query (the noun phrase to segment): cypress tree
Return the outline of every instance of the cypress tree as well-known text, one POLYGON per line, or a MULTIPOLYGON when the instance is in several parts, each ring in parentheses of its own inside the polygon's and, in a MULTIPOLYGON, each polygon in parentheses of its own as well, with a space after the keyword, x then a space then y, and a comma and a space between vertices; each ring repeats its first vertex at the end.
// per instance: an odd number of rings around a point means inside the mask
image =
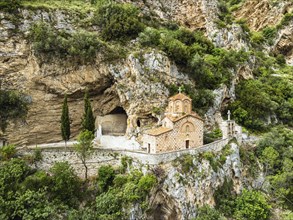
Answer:
POLYGON ((61 132, 62 138, 65 142, 65 145, 67 145, 67 141, 69 140, 70 136, 70 124, 69 111, 67 101, 67 95, 66 93, 64 99, 63 103, 61 119, 61 132))
POLYGON ((84 115, 82 121, 82 126, 83 130, 87 130, 93 133, 94 135, 95 129, 95 117, 94 117, 90 101, 89 96, 88 90, 86 90, 84 98, 84 115))

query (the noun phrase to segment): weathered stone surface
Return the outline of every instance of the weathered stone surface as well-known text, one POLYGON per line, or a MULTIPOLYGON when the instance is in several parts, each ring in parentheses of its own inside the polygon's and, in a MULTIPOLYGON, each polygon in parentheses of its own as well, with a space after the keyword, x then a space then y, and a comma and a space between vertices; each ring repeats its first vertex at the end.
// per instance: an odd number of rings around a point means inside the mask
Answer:
POLYGON ((282 54, 284 55, 286 60, 289 65, 293 66, 293 19, 289 24, 282 28, 278 33, 278 35, 274 45, 270 48, 272 51, 278 54, 282 54))
POLYGON ((293 8, 293 6, 292 1, 275 1, 273 4, 272 1, 266 0, 259 1, 257 0, 247 0, 236 12, 235 10, 234 16, 238 19, 246 19, 249 26, 252 30, 257 31, 261 30, 262 29, 267 26, 275 26, 280 22, 282 18, 285 13, 292 12, 293 8))
MULTIPOLYGON (((144 174, 145 173, 158 169, 160 170, 159 181, 158 186, 150 192, 149 205, 148 211, 144 213, 140 213, 139 207, 134 206, 130 214, 137 219, 154 219, 171 220, 175 219, 182 220, 195 218, 199 207, 205 204, 214 205, 214 199, 213 195, 216 189, 222 186, 225 178, 233 181, 234 190, 239 193, 242 187, 242 180, 243 176, 238 145, 231 143, 230 153, 226 155, 226 159, 223 164, 219 166, 217 170, 213 169, 209 161, 199 157, 200 151, 191 153, 194 157, 193 162, 192 169, 187 172, 182 170, 180 165, 174 161, 163 162, 159 165, 150 164, 144 160, 146 155, 150 161, 152 155, 134 152, 120 151, 112 151, 108 149, 102 149, 96 148, 91 156, 87 161, 88 171, 89 176, 96 176, 98 168, 102 165, 108 164, 116 167, 121 166, 121 157, 125 155, 133 158, 132 164, 127 170, 141 168, 144 174)), ((68 161, 72 166, 80 177, 84 177, 84 169, 83 165, 71 146, 67 148, 45 148, 42 152, 43 160, 37 163, 38 167, 47 171, 52 167, 55 162, 68 161)), ((222 146, 218 151, 209 149, 215 153, 215 160, 222 152, 222 146)), ((178 156, 177 152, 173 152, 173 154, 178 156)), ((27 150, 22 153, 29 153, 27 150)))
MULTIPOLYGON (((103 115, 108 113, 118 106, 123 107, 128 116, 127 136, 137 135, 139 130, 136 120, 140 120, 142 126, 156 121, 155 117, 161 117, 153 113, 153 107, 164 109, 169 92, 165 85, 180 81, 188 82, 188 78, 178 71, 175 65, 164 55, 156 51, 140 51, 132 53, 125 59, 111 63, 102 61, 98 55, 94 64, 82 65, 73 65, 72 60, 53 58, 45 62, 34 55, 30 45, 22 34, 15 34, 11 31, 16 28, 5 14, 1 14, 1 23, 0 27, 3 37, 0 43, 0 80, 1 88, 8 89, 18 89, 27 95, 31 101, 28 116, 25 121, 17 121, 9 125, 7 132, 9 141, 18 145, 25 145, 61 141, 60 124, 61 108, 64 94, 67 92, 70 112, 72 135, 73 139, 79 132, 83 110, 83 93, 87 87, 90 91, 91 101, 96 115, 103 115)), ((44 11, 38 10, 32 12, 25 10, 20 12, 23 17, 19 25, 24 34, 34 22, 42 19, 46 21, 55 23, 58 28, 62 29, 66 27, 66 31, 72 31, 74 27, 72 17, 61 11, 44 11)))

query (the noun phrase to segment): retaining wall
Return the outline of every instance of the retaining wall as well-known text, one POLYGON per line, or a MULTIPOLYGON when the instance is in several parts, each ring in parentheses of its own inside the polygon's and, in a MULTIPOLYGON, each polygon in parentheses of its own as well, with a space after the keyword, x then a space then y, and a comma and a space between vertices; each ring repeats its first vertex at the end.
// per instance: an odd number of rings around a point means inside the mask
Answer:
MULTIPOLYGON (((89 176, 93 176, 97 174, 97 169, 102 165, 108 164, 114 166, 121 166, 121 157, 126 156, 133 158, 133 166, 139 166, 139 164, 157 165, 157 164, 169 162, 185 154, 190 154, 194 155, 200 152, 209 151, 209 150, 216 151, 220 151, 224 146, 228 144, 229 139, 223 139, 197 148, 191 149, 187 149, 164 153, 154 154, 149 154, 145 152, 131 151, 130 150, 102 148, 94 148, 94 151, 90 158, 87 161, 88 170, 89 176)), ((82 176, 84 175, 84 168, 77 154, 72 147, 38 147, 42 149, 43 160, 37 163, 38 167, 45 170, 49 170, 50 168, 55 162, 68 161, 79 175, 82 176)), ((20 151, 24 154, 34 153, 34 148, 27 149, 23 149, 20 151)))

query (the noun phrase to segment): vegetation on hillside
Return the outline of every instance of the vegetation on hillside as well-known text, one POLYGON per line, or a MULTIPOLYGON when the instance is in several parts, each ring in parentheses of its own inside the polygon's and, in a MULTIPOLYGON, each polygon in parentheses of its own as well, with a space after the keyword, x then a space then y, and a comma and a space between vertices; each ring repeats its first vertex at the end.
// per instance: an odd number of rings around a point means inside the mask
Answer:
MULTIPOLYGON (((220 0, 218 5, 219 11, 217 23, 218 28, 229 28, 234 22, 241 26, 248 44, 249 48, 236 51, 216 47, 200 30, 192 31, 173 22, 162 21, 129 4, 116 3, 110 0, 92 0, 88 1, 74 0, 41 0, 0 0, 0 10, 13 14, 15 23, 20 16, 17 9, 21 7, 46 10, 61 9, 76 15, 80 24, 73 30, 60 30, 52 23, 45 21, 38 21, 31 26, 27 39, 31 43, 34 53, 41 61, 68 60, 74 65, 94 65, 98 55, 102 55, 103 61, 111 62, 124 59, 127 54, 136 51, 158 50, 170 58, 183 74, 184 72, 195 84, 184 85, 184 90, 193 100, 193 109, 203 116, 212 105, 215 97, 213 92, 224 84, 229 88, 234 88, 231 82, 240 67, 247 66, 252 70, 251 79, 245 80, 239 77, 235 86, 235 99, 226 100, 222 111, 231 110, 232 116, 238 123, 253 132, 267 132, 255 147, 241 148, 240 154, 243 166, 250 178, 257 178, 261 171, 265 180, 257 190, 245 182, 243 192, 238 195, 234 192, 232 181, 226 179, 223 184, 214 194, 216 204, 214 208, 206 206, 199 208, 197 219, 268 219, 271 214, 270 210, 276 207, 285 210, 283 218, 292 219, 293 180, 293 136, 292 132, 293 120, 293 92, 292 79, 293 67, 286 65, 284 54, 263 52, 263 49, 273 44, 279 30, 292 21, 292 13, 286 13, 280 23, 274 27, 266 27, 258 32, 250 31, 244 20, 236 21, 232 14, 244 1, 240 0, 220 0)), ((133 204, 139 204, 144 211, 147 207, 146 199, 152 187, 158 183, 156 177, 150 173, 143 175, 141 171, 134 169, 130 172, 126 172, 126 166, 131 164, 131 160, 123 158, 121 167, 102 166, 97 172, 97 178, 82 181, 67 162, 56 163, 48 172, 31 168, 32 164, 42 159, 40 151, 30 157, 17 158, 16 148, 11 144, 0 149, 0 219, 126 219, 133 204)), ((26 98, 18 92, 0 90, 0 128, 4 131, 10 120, 25 117, 28 109, 26 98)), ((94 128, 94 118, 88 95, 86 93, 83 123, 84 132, 80 134, 75 148, 87 172, 86 160, 91 153, 94 128)), ((188 155, 173 161, 185 175, 194 170, 194 160, 209 162, 214 172, 219 171, 226 159, 231 148, 226 147, 221 155, 217 156, 212 152, 201 153, 198 158, 188 155)), ((206 136, 206 143, 221 137, 220 129, 215 129, 206 136)), ((171 95, 176 93, 179 85, 166 85, 171 95)), ((66 141, 69 137, 68 124, 69 117, 66 118, 67 133, 62 135, 66 141)))
POLYGON ((139 203, 142 209, 146 209, 146 204, 143 205, 147 198, 151 189, 155 186, 157 181, 155 176, 150 173, 144 174, 139 170, 133 169, 128 173, 124 172, 122 168, 114 168, 110 166, 102 166, 97 172, 97 178, 91 178, 90 182, 86 182, 78 177, 68 162, 59 162, 54 164, 49 171, 40 170, 31 168, 25 158, 18 157, 0 161, 0 218, 3 219, 126 219, 129 214, 128 210, 135 204, 139 203))

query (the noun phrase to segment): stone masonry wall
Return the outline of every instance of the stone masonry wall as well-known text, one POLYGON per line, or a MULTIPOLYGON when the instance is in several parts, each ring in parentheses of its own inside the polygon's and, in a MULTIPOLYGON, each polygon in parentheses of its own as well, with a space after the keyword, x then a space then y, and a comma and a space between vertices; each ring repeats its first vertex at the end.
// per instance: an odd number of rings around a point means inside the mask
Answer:
POLYGON ((189 140, 189 148, 195 148, 203 145, 203 122, 200 120, 193 117, 187 117, 177 122, 175 122, 173 130, 157 137, 157 143, 158 145, 157 149, 157 153, 164 152, 172 151, 176 150, 185 149, 186 140, 189 140), (186 123, 190 124, 190 129, 194 129, 189 132, 182 131, 182 126, 185 126, 186 123))
MULTIPOLYGON (((116 167, 121 165, 121 157, 126 156, 133 158, 133 165, 138 167, 140 164, 151 165, 157 165, 161 163, 166 163, 171 161, 185 154, 190 154, 194 155, 198 153, 211 150, 215 151, 219 151, 228 143, 228 139, 223 139, 203 146, 198 148, 192 149, 185 149, 172 152, 163 153, 155 154, 150 154, 143 152, 132 151, 112 149, 95 148, 93 153, 91 157, 87 162, 88 168, 88 176, 95 176, 99 167, 108 164, 116 167)), ((37 164, 38 167, 45 170, 49 170, 52 165, 56 162, 68 161, 72 166, 78 174, 79 176, 83 177, 84 173, 84 168, 80 160, 75 152, 72 147, 59 147, 55 148, 52 147, 48 148, 43 148, 42 150, 43 160, 37 164)), ((34 149, 23 149, 19 152, 23 154, 28 154, 33 153, 34 149)))

